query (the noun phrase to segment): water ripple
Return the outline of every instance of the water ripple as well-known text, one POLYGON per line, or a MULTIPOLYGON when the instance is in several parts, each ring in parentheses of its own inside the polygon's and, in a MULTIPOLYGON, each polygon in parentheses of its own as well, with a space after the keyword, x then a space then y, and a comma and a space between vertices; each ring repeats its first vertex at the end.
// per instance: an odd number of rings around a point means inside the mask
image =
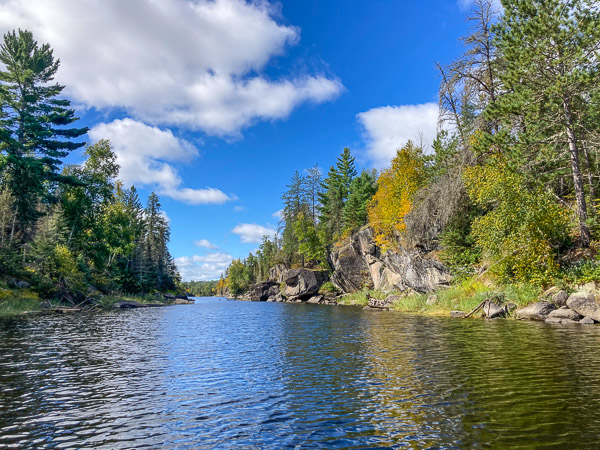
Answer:
POLYGON ((71 316, 25 317, 0 320, 0 447, 37 448, 155 448, 491 448, 597 447, 600 425, 600 327, 555 327, 537 323, 502 321, 465 321, 373 312, 347 307, 324 307, 313 305, 231 302, 220 299, 199 299, 196 305, 71 316))

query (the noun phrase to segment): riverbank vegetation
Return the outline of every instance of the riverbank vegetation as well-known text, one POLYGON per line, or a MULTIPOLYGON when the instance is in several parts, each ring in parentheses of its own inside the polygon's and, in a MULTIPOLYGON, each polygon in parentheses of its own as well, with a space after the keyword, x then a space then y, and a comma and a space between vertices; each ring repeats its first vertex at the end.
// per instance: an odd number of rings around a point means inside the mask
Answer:
POLYGON ((167 247, 170 236, 169 224, 161 208, 159 197, 154 192, 149 196, 144 207, 134 186, 126 187, 118 179, 119 167, 110 142, 104 140, 88 145, 78 139, 86 133, 88 129, 73 126, 77 119, 69 101, 60 96, 64 87, 52 81, 60 65, 48 44, 39 45, 30 32, 20 30, 5 34, 0 50, 0 57, 3 67, 0 71, 0 280, 4 294, 0 296, 2 305, 30 296, 54 299, 76 305, 107 294, 144 294, 177 290, 179 275, 167 247), (73 151, 83 147, 85 160, 82 164, 65 164, 65 158, 73 151))
MULTIPOLYGON (((475 303, 484 285, 480 283, 482 274, 505 290, 526 292, 520 297, 525 301, 545 286, 600 281, 598 201, 600 134, 600 13, 594 0, 504 0, 502 11, 496 11, 491 0, 477 0, 469 20, 472 32, 461 40, 466 50, 457 60, 438 65, 441 82, 439 92, 439 132, 430 150, 417 142, 409 142, 398 150, 389 167, 382 171, 359 171, 348 148, 324 176, 318 166, 294 173, 282 197, 283 205, 279 236, 264 240, 256 253, 233 262, 218 285, 234 294, 242 293, 250 283, 267 279, 269 268, 278 263, 294 266, 330 268, 327 257, 331 249, 365 224, 372 228, 378 246, 391 252, 401 247, 420 251, 440 259, 454 274, 456 290, 470 285, 476 294, 457 296, 450 289, 440 298, 472 298, 475 303)), ((422 304, 427 298, 416 296, 414 302, 422 304)), ((445 300, 437 304, 456 309, 445 300)))

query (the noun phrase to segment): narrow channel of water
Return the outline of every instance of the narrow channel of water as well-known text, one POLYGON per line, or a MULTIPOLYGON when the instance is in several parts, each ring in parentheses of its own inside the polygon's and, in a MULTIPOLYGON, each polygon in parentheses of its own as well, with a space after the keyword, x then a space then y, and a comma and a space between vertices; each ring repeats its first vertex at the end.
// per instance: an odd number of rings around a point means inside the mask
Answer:
POLYGON ((488 448, 595 447, 600 441, 600 326, 552 326, 533 322, 463 320, 409 316, 392 312, 365 311, 352 307, 270 303, 233 302, 214 298, 198 298, 195 305, 76 315, 0 319, 0 446, 140 448, 144 446, 174 448, 386 447, 488 448))

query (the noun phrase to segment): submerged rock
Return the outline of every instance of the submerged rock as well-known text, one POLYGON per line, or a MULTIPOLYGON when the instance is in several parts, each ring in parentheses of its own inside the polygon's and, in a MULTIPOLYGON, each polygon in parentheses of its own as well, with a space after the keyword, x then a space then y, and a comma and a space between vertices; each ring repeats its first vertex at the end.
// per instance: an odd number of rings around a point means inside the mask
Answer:
POLYGON ((467 313, 463 311, 459 311, 455 310, 450 312, 450 317, 457 318, 463 318, 465 317, 467 313))
POLYGON ((549 302, 545 301, 541 301, 532 304, 516 312, 516 318, 521 319, 537 320, 542 321, 548 318, 549 314, 557 308, 549 302))
POLYGON ((579 321, 566 318, 552 317, 548 317, 545 321, 546 323, 555 324, 577 324, 580 322, 579 321))

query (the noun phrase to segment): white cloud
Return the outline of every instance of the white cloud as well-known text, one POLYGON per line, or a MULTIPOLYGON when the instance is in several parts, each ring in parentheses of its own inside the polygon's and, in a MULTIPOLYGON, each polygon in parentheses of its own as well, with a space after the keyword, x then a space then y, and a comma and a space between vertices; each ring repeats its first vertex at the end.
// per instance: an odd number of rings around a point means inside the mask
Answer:
POLYGON ((85 106, 100 108, 120 108, 136 119, 155 125, 168 126, 176 125, 217 135, 235 135, 256 121, 286 118, 295 107, 305 102, 320 103, 334 98, 344 89, 339 81, 323 76, 309 74, 271 80, 262 71, 271 58, 284 53, 288 47, 298 42, 300 33, 297 28, 280 24, 274 20, 275 10, 266 0, 163 0, 159 1, 137 0, 0 0, 0 32, 5 32, 19 27, 31 30, 38 42, 48 42, 62 62, 56 80, 67 86, 66 92, 69 97, 85 106))
POLYGON ((203 256, 197 255, 175 258, 175 262, 184 281, 197 280, 204 281, 218 279, 233 260, 231 255, 223 253, 211 253, 203 256))
POLYGON ((241 212, 247 209, 243 206, 237 205, 235 206, 234 207, 234 211, 237 212, 241 212))
POLYGON ((194 244, 198 247, 209 249, 214 249, 218 248, 218 247, 209 241, 205 239, 202 239, 194 241, 194 244))
POLYGON ((256 224, 238 224, 232 231, 232 233, 240 235, 241 241, 243 243, 258 243, 262 242, 263 235, 264 236, 274 237, 276 233, 276 230, 269 228, 256 224))
POLYGON ((109 123, 100 123, 93 127, 88 134, 92 140, 109 139, 114 147, 120 169, 119 177, 126 185, 133 184, 150 186, 155 185, 159 193, 190 204, 221 204, 233 198, 215 188, 192 189, 181 187, 182 180, 177 171, 170 163, 176 163, 189 162, 198 155, 197 149, 188 141, 175 137, 170 130, 163 130, 127 118, 115 120, 109 123))
POLYGON ((283 209, 280 209, 272 214, 272 217, 274 217, 280 220, 283 216, 283 209))
POLYGON ((437 132, 439 108, 435 102, 415 105, 385 106, 371 109, 358 114, 357 118, 363 128, 363 138, 366 142, 367 156, 377 167, 387 166, 396 153, 397 149, 403 146, 409 139, 418 144, 421 138, 426 148, 432 144, 437 132))

